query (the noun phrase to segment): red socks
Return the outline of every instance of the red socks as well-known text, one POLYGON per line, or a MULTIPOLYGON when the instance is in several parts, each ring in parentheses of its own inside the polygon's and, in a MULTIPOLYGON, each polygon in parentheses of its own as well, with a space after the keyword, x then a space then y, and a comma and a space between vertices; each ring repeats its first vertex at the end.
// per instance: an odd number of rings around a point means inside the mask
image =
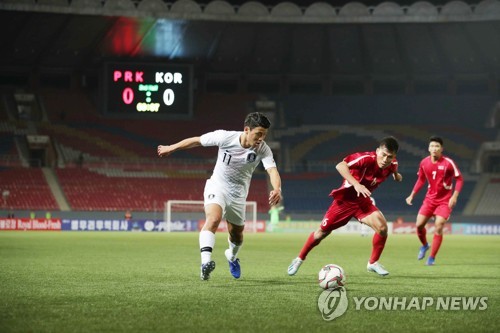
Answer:
POLYGON ((423 246, 427 244, 426 235, 426 229, 425 227, 421 229, 417 228, 417 235, 423 246))
POLYGON ((304 245, 299 255, 299 259, 300 258, 303 260, 305 260, 308 253, 316 246, 322 241, 320 240, 315 240, 314 237, 314 232, 312 232, 309 236, 304 245))
POLYGON ((434 235, 431 248, 431 252, 430 257, 431 257, 435 258, 436 255, 439 250, 440 247, 443 239, 443 235, 434 234, 434 235))
POLYGON ((386 240, 387 240, 387 236, 382 236, 376 233, 375 233, 372 240, 372 245, 373 245, 372 249, 372 253, 370 258, 369 263, 372 264, 377 261, 380 257, 385 246, 386 240))

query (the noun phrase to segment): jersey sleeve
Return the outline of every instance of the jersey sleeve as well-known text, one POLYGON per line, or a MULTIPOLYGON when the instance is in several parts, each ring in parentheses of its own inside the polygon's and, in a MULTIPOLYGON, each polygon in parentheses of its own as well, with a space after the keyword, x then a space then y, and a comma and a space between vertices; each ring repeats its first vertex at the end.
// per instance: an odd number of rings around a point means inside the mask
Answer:
POLYGON ((205 147, 212 146, 220 146, 225 136, 226 131, 222 130, 217 130, 215 131, 206 133, 200 136, 200 141, 201 145, 205 147))
POLYGON ((391 169, 390 169, 393 174, 397 172, 398 172, 399 165, 397 160, 393 160, 391 163, 391 169))
POLYGON ((367 153, 355 153, 347 156, 342 160, 348 164, 349 169, 354 169, 363 167, 368 160, 370 160, 366 158, 371 156, 370 155, 367 151, 367 153))
POLYGON ((462 175, 459 169, 453 160, 449 158, 446 158, 450 163, 453 168, 453 170, 455 181, 455 191, 459 192, 462 190, 463 184, 464 183, 462 175))
POLYGON ((269 146, 267 144, 263 147, 262 156, 262 163, 264 167, 266 170, 272 167, 276 167, 276 164, 274 159, 273 154, 269 146))

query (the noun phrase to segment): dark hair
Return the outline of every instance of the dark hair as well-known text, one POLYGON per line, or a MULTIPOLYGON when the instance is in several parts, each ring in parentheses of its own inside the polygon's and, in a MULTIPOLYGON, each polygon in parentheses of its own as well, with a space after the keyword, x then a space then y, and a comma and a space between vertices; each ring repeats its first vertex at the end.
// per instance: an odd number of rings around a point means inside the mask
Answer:
POLYGON ((437 136, 431 136, 429 139, 429 143, 432 142, 436 142, 440 143, 441 147, 442 146, 444 145, 443 140, 441 137, 437 136))
POLYGON ((399 148, 399 144, 396 138, 392 136, 390 136, 382 139, 379 144, 379 147, 386 147, 388 151, 392 152, 393 153, 397 153, 399 148))
POLYGON ((271 124, 268 118, 263 114, 259 112, 255 112, 248 114, 245 119, 244 124, 245 128, 247 126, 251 129, 258 127, 262 127, 266 129, 268 129, 271 125, 271 124))

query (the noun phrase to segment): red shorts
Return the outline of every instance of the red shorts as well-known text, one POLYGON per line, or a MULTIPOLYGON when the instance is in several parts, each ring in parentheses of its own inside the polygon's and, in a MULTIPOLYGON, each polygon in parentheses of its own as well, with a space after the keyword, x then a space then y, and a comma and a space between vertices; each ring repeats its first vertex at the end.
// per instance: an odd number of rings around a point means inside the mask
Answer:
POLYGON ((325 231, 331 231, 339 228, 347 224, 353 217, 360 220, 378 210, 378 209, 367 196, 365 199, 364 197, 354 201, 345 201, 341 199, 339 200, 335 199, 330 206, 323 218, 320 228, 325 231))
POLYGON ((435 215, 440 216, 448 220, 451 214, 452 210, 448 205, 448 201, 442 202, 436 202, 428 200, 424 200, 424 201, 418 213, 418 214, 430 217, 435 215))

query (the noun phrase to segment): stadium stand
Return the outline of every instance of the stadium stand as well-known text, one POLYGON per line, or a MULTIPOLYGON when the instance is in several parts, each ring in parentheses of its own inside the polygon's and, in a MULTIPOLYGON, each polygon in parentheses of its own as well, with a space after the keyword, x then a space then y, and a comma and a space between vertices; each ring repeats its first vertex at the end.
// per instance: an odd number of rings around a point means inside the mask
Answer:
POLYGON ((20 210, 60 210, 40 168, 10 167, 12 168, 0 168, 0 190, 9 192, 8 198, 2 203, 6 208, 20 210))
POLYGON ((475 210, 475 215, 487 215, 494 216, 500 214, 499 200, 500 196, 500 177, 491 177, 481 197, 475 210))
MULTIPOLYGON (((178 173, 172 176, 167 172, 158 170, 154 171, 128 170, 107 168, 103 169, 95 168, 66 168, 55 170, 62 188, 72 209, 86 211, 122 211, 130 209, 134 211, 145 211, 149 212, 162 211, 164 203, 168 200, 202 200, 202 191, 207 177, 206 173, 193 173, 181 176, 178 173)), ((265 211, 267 195, 261 195, 267 193, 266 179, 260 178, 253 181, 248 200, 257 201, 259 210, 265 211)))

